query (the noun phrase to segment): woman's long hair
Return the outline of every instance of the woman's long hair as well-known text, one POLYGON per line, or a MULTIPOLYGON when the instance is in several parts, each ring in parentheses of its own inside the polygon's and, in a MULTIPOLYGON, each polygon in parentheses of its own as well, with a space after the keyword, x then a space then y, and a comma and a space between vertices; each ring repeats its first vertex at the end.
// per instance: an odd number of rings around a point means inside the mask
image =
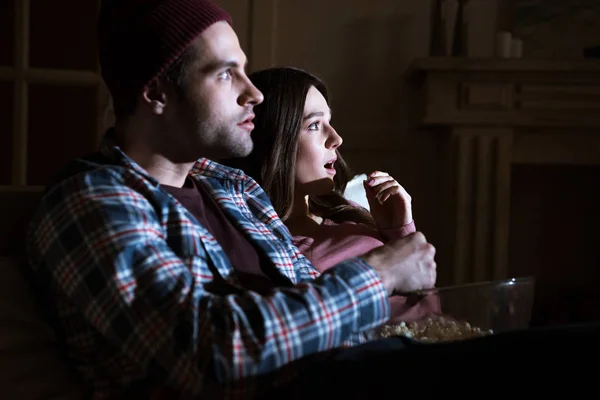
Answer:
MULTIPOLYGON (((253 152, 247 157, 227 160, 222 163, 242 170, 257 181, 269 196, 276 211, 284 223, 289 217, 293 208, 298 141, 302 123, 306 98, 311 87, 315 87, 329 103, 328 90, 321 79, 298 68, 272 68, 256 72, 250 75, 251 82, 264 94, 264 102, 254 108, 256 116, 254 121, 255 127, 251 134, 254 144, 253 152)), ((337 160, 335 164, 334 189, 329 195, 309 196, 308 206, 311 213, 340 223, 349 221, 374 226, 373 218, 366 209, 352 204, 342 196, 352 175, 350 168, 336 148, 337 160)))

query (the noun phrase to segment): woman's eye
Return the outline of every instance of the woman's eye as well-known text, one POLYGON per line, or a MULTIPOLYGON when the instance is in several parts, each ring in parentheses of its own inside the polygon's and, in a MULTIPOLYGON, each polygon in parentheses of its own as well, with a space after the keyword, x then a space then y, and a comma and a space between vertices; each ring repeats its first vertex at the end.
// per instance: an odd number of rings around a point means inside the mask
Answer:
POLYGON ((315 122, 311 123, 308 127, 308 130, 318 130, 319 128, 319 122, 315 122))

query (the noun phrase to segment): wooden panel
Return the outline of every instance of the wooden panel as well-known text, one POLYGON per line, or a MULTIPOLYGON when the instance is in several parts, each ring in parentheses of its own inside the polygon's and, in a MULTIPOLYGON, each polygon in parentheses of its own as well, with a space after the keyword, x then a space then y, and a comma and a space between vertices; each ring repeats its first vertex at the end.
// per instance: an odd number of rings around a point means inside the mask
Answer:
POLYGON ((422 96, 425 103, 424 114, 421 122, 426 125, 495 126, 568 127, 595 127, 600 126, 599 102, 600 98, 600 63, 592 60, 572 61, 552 61, 519 59, 507 60, 494 60, 452 59, 440 57, 414 61, 413 68, 415 77, 420 76, 417 71, 421 72, 424 76, 422 96))
POLYGON ((0 209, 3 210, 2 221, 0 224, 0 257, 23 255, 24 245, 24 236, 28 227, 27 223, 39 201, 44 187, 18 186, 0 186, 0 209))
POLYGON ((511 200, 509 270, 511 276, 532 275, 536 277, 536 295, 531 325, 555 325, 600 320, 600 292, 597 287, 600 277, 600 260, 598 227, 600 223, 600 212, 598 208, 600 201, 600 166, 513 165, 511 200))
POLYGON ((461 84, 460 99, 460 108, 467 110, 508 110, 512 108, 512 88, 510 84, 483 83, 469 82, 465 82, 461 84))
POLYGON ((13 84, 9 82, 0 82, 0 185, 10 184, 11 179, 13 131, 13 84))
POLYGON ((14 10, 15 0, 2 0, 0 3, 0 36, 1 40, 0 51, 0 66, 9 66, 13 65, 14 55, 14 10))
POLYGON ((551 164, 574 165, 600 165, 600 137, 596 134, 596 130, 591 130, 587 132, 580 132, 569 130, 567 134, 564 132, 528 132, 518 135, 518 140, 515 140, 515 145, 513 157, 513 162, 519 164, 551 164))
POLYGON ((597 112, 600 108, 600 85, 596 84, 548 84, 544 85, 540 84, 523 84, 516 95, 522 109, 527 110, 576 110, 597 112))
POLYGON ((239 39, 241 47, 245 51, 248 58, 251 59, 251 49, 249 39, 250 32, 253 27, 251 26, 250 15, 250 6, 251 0, 214 0, 215 4, 216 4, 224 9, 231 15, 233 23, 233 27, 239 39))
POLYGON ((66 162, 74 157, 86 154, 94 150, 96 141, 97 123, 97 93, 95 87, 68 87, 45 85, 31 85, 29 92, 30 105, 29 110, 29 132, 27 161, 27 184, 32 185, 41 185, 46 184, 49 178, 66 162))
MULTIPOLYGON (((357 123, 379 121, 394 121, 397 125, 407 119, 407 110, 410 99, 404 87, 404 77, 402 72, 420 52, 427 51, 429 30, 429 7, 421 2, 414 2, 391 0, 377 0, 373 2, 358 0, 308 0, 300 1, 263 0, 254 2, 252 43, 254 60, 253 70, 276 66, 290 65, 302 68, 323 78, 329 87, 338 128, 344 133, 345 128, 357 123)), ((373 141, 382 139, 384 134, 374 130, 370 132, 373 141)), ((346 144, 350 144, 354 138, 345 135, 346 144)))
POLYGON ((34 67, 74 69, 85 69, 92 70, 96 69, 96 20, 98 9, 98 2, 94 0, 83 1, 79 0, 55 0, 53 1, 31 1, 30 40, 30 65, 34 67))
POLYGON ((452 187, 446 193, 447 198, 454 196, 454 210, 449 211, 456 216, 450 223, 454 228, 454 232, 450 235, 455 239, 452 284, 507 278, 507 258, 509 226, 510 167, 512 142, 512 132, 506 129, 489 129, 484 134, 475 129, 464 128, 453 130, 454 148, 454 165, 450 166, 455 174, 452 187))
POLYGON ((252 60, 251 71, 259 70, 271 67, 277 64, 276 55, 276 38, 278 35, 278 0, 262 0, 264 1, 254 3, 251 12, 251 19, 253 23, 250 41, 252 49, 252 60))

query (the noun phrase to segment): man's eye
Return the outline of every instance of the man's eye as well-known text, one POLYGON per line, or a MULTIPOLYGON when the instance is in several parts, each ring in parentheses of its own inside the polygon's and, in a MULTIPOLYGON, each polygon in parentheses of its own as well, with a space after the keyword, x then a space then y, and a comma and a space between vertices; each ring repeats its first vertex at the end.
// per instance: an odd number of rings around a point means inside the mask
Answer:
POLYGON ((219 79, 226 80, 230 79, 231 78, 231 74, 230 71, 224 71, 219 74, 219 79))

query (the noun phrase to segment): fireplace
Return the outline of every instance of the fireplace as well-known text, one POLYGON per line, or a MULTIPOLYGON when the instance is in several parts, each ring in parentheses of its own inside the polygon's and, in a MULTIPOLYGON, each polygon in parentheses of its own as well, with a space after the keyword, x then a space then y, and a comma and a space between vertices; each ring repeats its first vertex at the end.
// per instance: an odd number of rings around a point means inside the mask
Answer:
POLYGON ((439 282, 443 285, 530 275, 536 276, 536 300, 531 325, 600 320, 600 290, 596 289, 600 275, 600 236, 597 232, 600 220, 600 89, 600 62, 584 60, 579 62, 514 59, 429 58, 415 61, 412 69, 420 99, 419 122, 422 127, 438 132, 446 146, 442 172, 444 178, 441 240, 438 246, 439 282))

